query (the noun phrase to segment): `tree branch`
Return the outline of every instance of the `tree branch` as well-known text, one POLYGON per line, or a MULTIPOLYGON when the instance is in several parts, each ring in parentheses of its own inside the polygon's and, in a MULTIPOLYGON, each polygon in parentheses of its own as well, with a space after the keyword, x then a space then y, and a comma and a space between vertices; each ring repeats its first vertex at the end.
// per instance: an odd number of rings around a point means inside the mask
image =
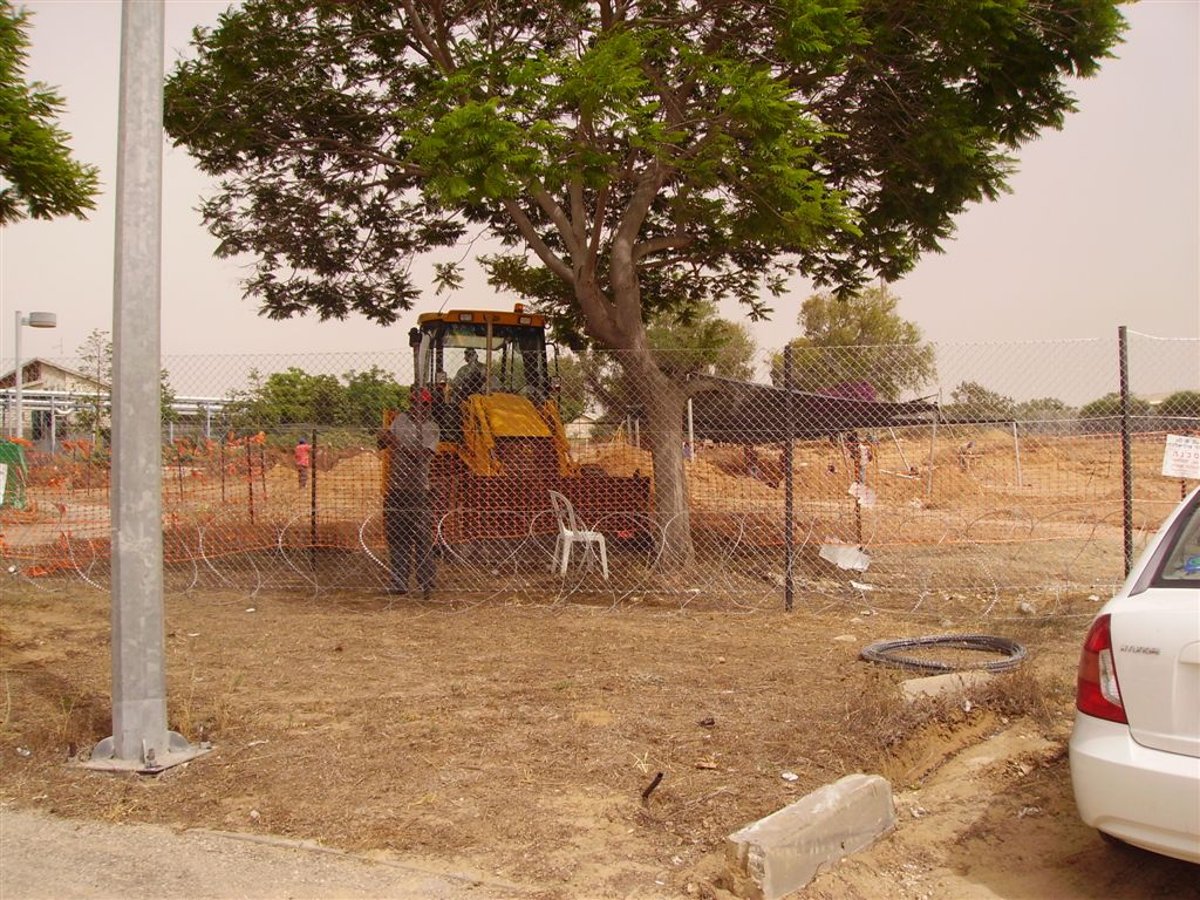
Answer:
POLYGON ((616 306, 620 327, 631 332, 635 329, 635 324, 640 324, 640 292, 634 253, 636 239, 651 206, 666 177, 666 170, 658 161, 651 161, 638 179, 632 195, 614 234, 610 251, 613 301, 616 306))
POLYGON ((568 188, 573 228, 573 238, 575 245, 572 249, 573 261, 577 272, 587 263, 586 254, 587 243, 586 210, 584 202, 582 181, 579 176, 573 176, 570 181, 568 188))
POLYGON ((544 242, 525 212, 515 200, 508 199, 503 201, 506 211, 532 250, 551 271, 569 285, 574 286, 576 282, 573 270, 544 242))
POLYGON ((633 260, 637 262, 650 255, 669 249, 684 249, 693 244, 695 240, 694 236, 683 234, 662 236, 638 243, 633 247, 633 260))
POLYGON ((581 248, 571 221, 562 208, 540 183, 533 183, 530 188, 532 196, 557 229, 562 238, 573 263, 577 261, 581 248))
POLYGON ((403 0, 403 6, 413 28, 414 32, 422 46, 424 46, 446 73, 454 72, 456 68, 453 59, 444 45, 434 39, 427 26, 417 11, 413 0, 403 0))

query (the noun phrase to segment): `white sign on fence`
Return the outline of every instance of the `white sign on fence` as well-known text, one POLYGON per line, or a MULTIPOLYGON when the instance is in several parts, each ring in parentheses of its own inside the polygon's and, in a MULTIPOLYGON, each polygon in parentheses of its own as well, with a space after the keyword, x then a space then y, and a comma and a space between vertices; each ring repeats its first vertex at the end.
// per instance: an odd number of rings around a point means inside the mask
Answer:
POLYGON ((1191 479, 1200 479, 1200 438, 1180 435, 1167 435, 1162 470, 1163 476, 1191 479))
POLYGON ((3 463, 0 463, 0 507, 4 504, 5 493, 7 477, 7 464, 3 463))

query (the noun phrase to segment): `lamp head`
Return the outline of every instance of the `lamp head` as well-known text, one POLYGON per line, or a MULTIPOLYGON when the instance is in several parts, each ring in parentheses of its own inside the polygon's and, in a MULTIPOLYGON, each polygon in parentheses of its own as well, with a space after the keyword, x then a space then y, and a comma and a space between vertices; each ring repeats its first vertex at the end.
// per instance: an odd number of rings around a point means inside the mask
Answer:
POLYGON ((21 324, 37 328, 52 328, 56 327, 56 314, 51 312, 32 312, 27 316, 21 319, 21 324))

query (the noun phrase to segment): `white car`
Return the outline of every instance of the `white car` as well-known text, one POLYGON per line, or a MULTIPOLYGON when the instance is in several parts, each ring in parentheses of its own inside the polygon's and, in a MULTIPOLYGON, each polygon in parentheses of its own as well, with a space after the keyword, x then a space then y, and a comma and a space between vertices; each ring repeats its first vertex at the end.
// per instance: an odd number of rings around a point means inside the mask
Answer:
POLYGON ((1200 863, 1200 490, 1195 490, 1174 510, 1129 574, 1121 590, 1099 610, 1086 637, 1079 665, 1074 729, 1069 744, 1070 768, 1077 807, 1084 823, 1115 839, 1164 855, 1200 863))

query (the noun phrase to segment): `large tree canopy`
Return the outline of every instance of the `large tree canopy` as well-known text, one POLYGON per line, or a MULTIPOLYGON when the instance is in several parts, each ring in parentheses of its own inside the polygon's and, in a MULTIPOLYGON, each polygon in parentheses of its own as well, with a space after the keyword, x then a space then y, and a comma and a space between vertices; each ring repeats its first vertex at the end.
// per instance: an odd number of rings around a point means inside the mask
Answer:
MULTIPOLYGON (((202 210, 223 254, 253 254, 258 268, 245 287, 269 316, 362 314, 386 324, 410 307, 420 292, 409 267, 414 256, 487 235, 504 248, 482 260, 494 284, 537 300, 599 345, 624 352, 622 362, 646 396, 658 512, 686 530, 679 433, 684 394, 654 363, 644 322, 700 302, 737 297, 757 316, 796 272, 833 287, 856 287, 869 277, 897 278, 951 233, 954 214, 1003 190, 1013 150, 1073 108, 1064 77, 1091 74, 1117 40, 1123 24, 1114 0, 566 0, 534 4, 453 0, 248 0, 211 30, 196 32, 197 58, 179 63, 166 86, 166 128, 222 185, 202 210)), ((453 265, 442 262, 439 273, 448 284, 459 280, 453 265)))
POLYGON ((831 285, 857 285, 866 277, 897 278, 952 231, 952 218, 969 203, 998 195, 1012 166, 1009 152, 1047 127, 1057 127, 1072 104, 1063 76, 1092 74, 1118 37, 1122 23, 1112 0, 826 0, 501 3, 434 0, 248 0, 210 32, 196 32, 197 59, 179 64, 167 86, 167 129, 209 173, 225 177, 223 191, 204 207, 206 220, 226 253, 253 252, 261 262, 248 290, 277 318, 309 310, 338 318, 354 310, 388 323, 418 295, 407 265, 412 256, 490 230, 515 251, 489 261, 499 283, 582 309, 590 335, 619 348, 625 318, 645 307, 731 293, 759 305, 763 290, 797 269, 831 285), (623 303, 628 286, 643 288, 623 303))
POLYGON ((28 83, 24 80, 28 46, 26 31, 28 12, 15 10, 9 0, 0 0, 0 226, 30 217, 43 220, 69 214, 82 218, 94 207, 94 196, 99 188, 97 168, 74 161, 67 145, 68 136, 57 124, 55 117, 64 105, 62 98, 50 87, 40 82, 28 83))
MULTIPOLYGON (((793 388, 800 390, 821 393, 842 393, 866 399, 900 400, 905 392, 919 394, 936 375, 936 354, 933 346, 925 342, 920 328, 897 313, 899 298, 884 286, 873 286, 841 300, 826 291, 812 295, 803 302, 797 320, 803 334, 789 343, 793 349, 793 388)), ((777 386, 784 383, 782 353, 772 359, 772 380, 777 386)))

